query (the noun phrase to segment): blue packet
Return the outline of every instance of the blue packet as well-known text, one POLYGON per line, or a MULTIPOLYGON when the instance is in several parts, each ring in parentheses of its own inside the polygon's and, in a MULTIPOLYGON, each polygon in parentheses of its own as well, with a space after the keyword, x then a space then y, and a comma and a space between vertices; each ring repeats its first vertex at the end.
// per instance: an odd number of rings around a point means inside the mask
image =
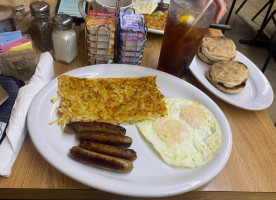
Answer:
POLYGON ((120 12, 120 26, 123 31, 130 31, 145 32, 144 21, 144 16, 142 15, 132 13, 128 13, 120 12))
POLYGON ((9 44, 9 43, 17 40, 22 38, 23 37, 21 31, 13 31, 11 32, 6 32, 0 33, 0 46, 3 46, 9 44))
POLYGON ((131 32, 122 32, 120 33, 120 37, 121 41, 126 41, 124 40, 130 41, 134 41, 138 40, 138 42, 145 42, 146 40, 146 34, 144 33, 138 33, 130 31, 131 32))

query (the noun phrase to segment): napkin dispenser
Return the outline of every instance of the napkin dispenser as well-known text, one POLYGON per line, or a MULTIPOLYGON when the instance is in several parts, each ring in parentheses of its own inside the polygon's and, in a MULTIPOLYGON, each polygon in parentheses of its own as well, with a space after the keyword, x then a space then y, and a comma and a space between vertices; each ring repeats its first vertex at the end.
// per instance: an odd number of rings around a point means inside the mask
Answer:
MULTIPOLYGON (((11 114, 12 109, 14 104, 20 87, 24 86, 24 82, 17 79, 13 77, 4 76, 0 75, 0 84, 3 89, 3 95, 8 95, 8 97, 0 106, 0 146, 2 142, 6 135, 5 131, 8 124, 9 119, 11 114)), ((3 97, 1 92, 0 90, 1 98, 3 97)))

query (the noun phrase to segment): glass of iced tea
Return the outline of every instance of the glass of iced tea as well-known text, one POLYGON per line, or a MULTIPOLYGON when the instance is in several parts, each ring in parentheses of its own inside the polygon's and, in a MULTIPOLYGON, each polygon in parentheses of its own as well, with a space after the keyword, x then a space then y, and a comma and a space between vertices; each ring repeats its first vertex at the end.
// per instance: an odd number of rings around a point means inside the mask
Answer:
POLYGON ((213 1, 211 4, 210 0, 170 0, 170 4, 164 34, 159 60, 158 67, 157 69, 165 72, 169 73, 178 77, 182 77, 186 71, 189 67, 206 32, 217 10, 217 6, 213 1))

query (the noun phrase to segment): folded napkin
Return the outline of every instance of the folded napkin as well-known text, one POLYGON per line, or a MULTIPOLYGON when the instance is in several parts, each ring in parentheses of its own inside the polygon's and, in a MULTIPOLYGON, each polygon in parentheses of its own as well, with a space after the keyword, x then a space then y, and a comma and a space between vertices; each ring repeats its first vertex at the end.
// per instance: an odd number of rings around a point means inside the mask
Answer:
POLYGON ((53 60, 52 56, 49 52, 45 52, 40 55, 40 59, 35 72, 27 85, 20 88, 12 110, 8 125, 6 129, 6 136, 0 146, 0 176, 10 177, 12 167, 21 148, 27 133, 27 121, 26 123, 27 113, 28 109, 34 97, 44 85, 52 79, 54 75, 53 60))

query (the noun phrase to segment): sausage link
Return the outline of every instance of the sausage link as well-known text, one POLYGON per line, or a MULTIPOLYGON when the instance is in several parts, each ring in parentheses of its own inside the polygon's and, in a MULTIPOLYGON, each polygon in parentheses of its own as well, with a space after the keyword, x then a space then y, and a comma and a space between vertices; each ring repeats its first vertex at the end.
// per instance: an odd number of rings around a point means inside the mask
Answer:
POLYGON ((131 146, 132 142, 132 138, 131 137, 115 134, 109 134, 98 132, 79 132, 78 135, 79 139, 82 140, 89 140, 98 142, 102 143, 116 146, 127 147, 131 146))
POLYGON ((124 159, 118 158, 116 158, 112 156, 105 155, 91 151, 75 146, 70 149, 70 156, 77 161, 81 162, 88 165, 107 170, 124 173, 132 171, 133 167, 133 164, 129 161, 124 159))
POLYGON ((92 131, 108 133, 112 133, 116 134, 125 135, 126 131, 126 130, 124 127, 117 125, 109 123, 93 121, 94 122, 85 122, 79 121, 77 122, 71 122, 67 123, 64 129, 64 132, 71 133, 77 133, 83 131, 92 131))
POLYGON ((136 152, 134 150, 130 149, 126 149, 118 147, 105 144, 91 141, 84 141, 86 140, 82 141, 81 142, 79 146, 80 147, 89 150, 107 155, 108 155, 125 159, 132 161, 136 160, 137 156, 136 152))

